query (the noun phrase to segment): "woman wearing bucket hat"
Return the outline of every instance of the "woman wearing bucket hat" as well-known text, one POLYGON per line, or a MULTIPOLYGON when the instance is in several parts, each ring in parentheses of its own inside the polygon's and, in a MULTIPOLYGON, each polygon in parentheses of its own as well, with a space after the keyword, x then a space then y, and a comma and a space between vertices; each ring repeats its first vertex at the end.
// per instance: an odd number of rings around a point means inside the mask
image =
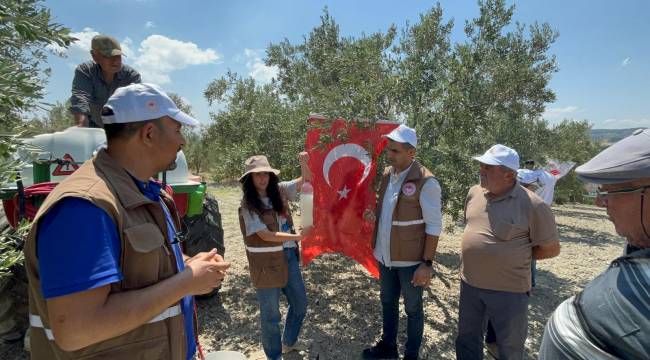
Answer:
POLYGON ((255 288, 260 309, 260 317, 262 345, 266 357, 271 360, 282 359, 282 354, 298 349, 297 340, 306 313, 307 303, 306 291, 299 265, 299 251, 298 244, 309 232, 311 228, 304 228, 299 234, 295 233, 288 201, 297 199, 297 190, 302 185, 303 179, 308 180, 311 176, 307 164, 308 154, 303 152, 299 154, 302 177, 286 182, 279 182, 278 175, 280 171, 271 167, 265 155, 252 156, 245 161, 245 171, 239 180, 242 184, 243 197, 239 211, 240 226, 244 239, 252 284, 255 288), (280 293, 285 293, 289 305, 283 335, 280 330, 281 316, 279 305, 280 293))

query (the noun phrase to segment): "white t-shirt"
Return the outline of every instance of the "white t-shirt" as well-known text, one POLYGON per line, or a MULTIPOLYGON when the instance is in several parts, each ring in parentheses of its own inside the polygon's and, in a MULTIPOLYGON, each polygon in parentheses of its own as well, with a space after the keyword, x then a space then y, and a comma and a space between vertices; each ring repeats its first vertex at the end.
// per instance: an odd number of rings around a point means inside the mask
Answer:
MULTIPOLYGON (((259 231, 268 230, 266 224, 264 224, 257 213, 248 209, 244 209, 242 212, 244 222, 246 230, 246 236, 249 236, 259 231)), ((295 180, 285 182, 280 182, 278 185, 286 194, 289 200, 295 201, 297 198, 297 181, 295 180)), ((289 233, 290 230, 287 218, 281 215, 277 215, 277 221, 279 225, 279 231, 289 233)), ((259 198, 267 209, 271 209, 272 205, 270 199, 267 197, 259 198)), ((283 247, 288 248, 292 248, 297 246, 295 241, 284 241, 283 247)))

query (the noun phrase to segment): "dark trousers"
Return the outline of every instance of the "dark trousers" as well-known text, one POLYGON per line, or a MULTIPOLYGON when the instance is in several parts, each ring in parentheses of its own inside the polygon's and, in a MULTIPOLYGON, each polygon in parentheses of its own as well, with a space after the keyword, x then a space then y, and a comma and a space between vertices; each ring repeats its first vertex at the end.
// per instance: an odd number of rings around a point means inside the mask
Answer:
MULTIPOLYGON (((491 322, 488 321, 487 329, 487 333, 485 338, 485 342, 488 343, 495 343, 496 341, 496 337, 494 329, 491 323, 491 322)), ((531 265, 531 279, 532 287, 536 287, 536 260, 532 258, 531 265)))
POLYGON ((399 298, 401 293, 404 299, 405 311, 407 315, 407 341, 405 347, 405 355, 414 357, 418 356, 422 340, 424 324, 423 299, 423 288, 412 286, 411 281, 416 270, 419 265, 404 267, 394 267, 390 268, 383 266, 380 262, 380 283, 381 289, 380 295, 383 313, 383 329, 382 340, 390 346, 396 346, 399 317, 399 298))
POLYGON ((499 351, 499 358, 505 360, 522 359, 528 324, 527 317, 529 297, 528 293, 518 293, 490 290, 477 288, 461 281, 458 333, 456 341, 456 356, 458 360, 471 360, 483 358, 483 341, 488 320, 493 324, 497 344, 499 351))

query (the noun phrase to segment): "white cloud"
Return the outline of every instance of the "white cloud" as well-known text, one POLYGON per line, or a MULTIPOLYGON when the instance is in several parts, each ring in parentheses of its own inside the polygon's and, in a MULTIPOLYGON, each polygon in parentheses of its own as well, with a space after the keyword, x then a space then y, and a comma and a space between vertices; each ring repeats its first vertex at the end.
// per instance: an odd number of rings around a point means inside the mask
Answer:
POLYGON ((584 109, 581 109, 576 106, 568 106, 564 107, 556 108, 551 108, 547 109, 542 115, 543 118, 550 121, 560 121, 566 118, 572 118, 575 114, 580 113, 584 111, 584 109))
POLYGON ((633 119, 629 118, 625 119, 615 119, 607 119, 600 123, 595 124, 593 128, 617 129, 618 128, 634 128, 643 127, 650 128, 650 118, 643 118, 633 119))
POLYGON ((150 29, 155 27, 155 25, 153 21, 147 21, 144 26, 145 28, 150 29))
MULTIPOLYGON (((263 83, 269 83, 272 79, 277 77, 279 70, 277 66, 267 66, 262 59, 263 50, 259 50, 244 48, 243 59, 246 59, 246 66, 249 72, 248 75, 252 77, 256 82, 263 83)), ((237 55, 234 60, 238 62, 242 60, 242 55, 237 55)))
POLYGON ((73 60, 78 60, 85 61, 91 59, 90 53, 91 45, 91 39, 100 33, 88 27, 79 32, 72 32, 70 35, 78 40, 74 42, 66 49, 57 45, 48 45, 48 49, 59 55, 68 57, 73 60))
MULTIPOLYGON (((156 83, 161 85, 171 82, 170 75, 173 71, 181 70, 193 65, 215 63, 223 57, 212 48, 201 49, 196 44, 173 39, 160 35, 150 35, 138 45, 134 44, 132 39, 126 37, 120 44, 128 63, 132 64, 142 75, 143 81, 156 83)), ((80 62, 90 60, 91 39, 100 33, 88 27, 79 32, 75 32, 70 35, 78 39, 66 49, 58 46, 49 46, 50 50, 58 54, 69 57, 71 66, 75 67, 80 62)))
POLYGON ((191 42, 185 42, 173 39, 160 35, 151 35, 140 43, 137 56, 134 63, 136 68, 142 75, 143 81, 164 84, 171 82, 169 75, 172 71, 180 70, 192 65, 215 63, 223 57, 211 48, 202 50, 197 45, 191 42))
POLYGON ((621 63, 621 66, 625 67, 629 65, 631 61, 631 58, 630 57, 626 57, 621 63))
POLYGON ((133 48, 133 41, 129 38, 128 37, 124 39, 124 40, 120 45, 123 53, 126 57, 130 59, 135 56, 135 54, 133 48))

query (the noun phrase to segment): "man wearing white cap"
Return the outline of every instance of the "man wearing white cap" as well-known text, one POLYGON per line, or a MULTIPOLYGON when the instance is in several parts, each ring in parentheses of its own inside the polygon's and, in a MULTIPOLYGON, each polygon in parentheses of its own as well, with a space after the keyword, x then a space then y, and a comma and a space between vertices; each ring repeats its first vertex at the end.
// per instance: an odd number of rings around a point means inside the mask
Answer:
POLYGON ((180 130, 183 125, 196 125, 197 121, 178 109, 170 98, 154 85, 134 84, 118 89, 109 100, 102 111, 108 145, 56 187, 39 209, 25 244, 26 267, 29 283, 31 359, 163 359, 184 360, 193 359, 197 347, 195 329, 193 295, 208 293, 220 284, 229 265, 217 253, 216 249, 188 258, 182 253, 177 237, 180 221, 172 199, 152 177, 170 167, 184 143, 180 130))
POLYGON ((560 304, 548 321, 539 351, 539 360, 583 359, 596 360, 627 359, 650 359, 650 129, 636 131, 628 137, 612 145, 575 170, 578 176, 583 182, 599 184, 596 200, 597 206, 604 207, 617 233, 626 239, 627 245, 623 255, 616 258, 606 270, 585 286, 581 292, 560 304))
POLYGON ((415 130, 404 125, 400 126, 384 137, 388 139, 386 157, 390 165, 384 172, 379 190, 376 214, 369 210, 365 214, 366 220, 375 221, 375 231, 372 244, 380 269, 380 295, 383 312, 383 326, 381 340, 375 345, 364 350, 361 356, 365 359, 390 359, 398 357, 397 344, 397 334, 399 319, 399 296, 403 296, 405 309, 407 316, 407 340, 403 359, 412 360, 417 359, 422 340, 424 324, 423 299, 423 289, 429 286, 432 275, 432 264, 442 226, 440 186, 432 174, 415 159, 417 140, 415 130))
POLYGON ((461 280, 458 333, 456 341, 457 359, 483 359, 483 341, 488 319, 494 327, 499 355, 499 359, 522 359, 527 331, 528 298, 531 285, 530 263, 532 259, 543 259, 558 256, 560 248, 555 221, 550 208, 542 199, 522 187, 515 178, 519 165, 519 157, 516 151, 506 146, 498 144, 493 146, 481 156, 474 157, 480 164, 480 183, 469 190, 465 205, 465 219, 466 225, 461 242, 461 280))

